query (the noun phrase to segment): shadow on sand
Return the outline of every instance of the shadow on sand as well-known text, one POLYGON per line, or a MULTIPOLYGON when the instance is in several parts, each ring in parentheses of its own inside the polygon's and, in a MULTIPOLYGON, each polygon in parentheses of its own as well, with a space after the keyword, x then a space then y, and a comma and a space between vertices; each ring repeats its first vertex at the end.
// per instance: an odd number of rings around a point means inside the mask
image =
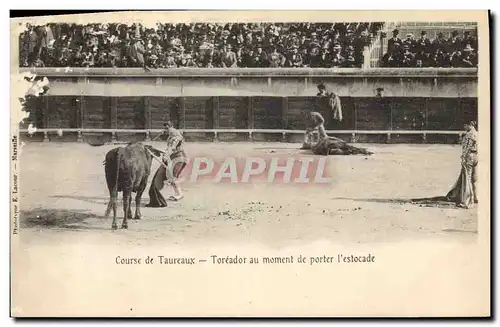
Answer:
MULTIPOLYGON (((61 195, 55 195, 50 198, 67 199, 80 200, 89 203, 98 204, 104 206, 104 211, 109 201, 109 197, 97 197, 83 196, 61 195)), ((146 205, 149 201, 148 197, 143 195, 140 207, 145 209, 146 205)), ((117 203, 120 207, 122 204, 122 196, 120 195, 119 194, 117 203)), ((135 208, 135 192, 132 196, 132 208, 135 208)))
POLYGON ((375 198, 373 199, 351 198, 345 198, 341 197, 331 198, 334 200, 349 200, 357 202, 385 203, 388 204, 398 204, 402 205, 405 204, 409 204, 429 207, 448 208, 458 208, 455 202, 449 200, 444 196, 438 196, 436 197, 423 198, 403 199, 379 199, 375 198))
POLYGON ((80 210, 52 209, 39 208, 26 211, 21 211, 20 216, 20 226, 23 228, 58 228, 78 230, 79 229, 103 229, 103 228, 92 226, 88 226, 85 220, 92 218, 96 218, 107 219, 103 216, 101 216, 80 210))

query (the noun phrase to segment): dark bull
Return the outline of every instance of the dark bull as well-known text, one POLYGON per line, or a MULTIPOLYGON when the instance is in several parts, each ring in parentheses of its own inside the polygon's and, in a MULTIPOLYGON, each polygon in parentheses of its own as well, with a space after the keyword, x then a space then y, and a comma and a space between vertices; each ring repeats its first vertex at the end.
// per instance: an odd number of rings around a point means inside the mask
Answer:
POLYGON ((131 208, 131 199, 132 193, 136 193, 135 201, 136 207, 134 219, 141 219, 140 204, 142 195, 147 185, 148 179, 151 169, 152 157, 151 153, 157 156, 161 156, 161 152, 151 146, 140 143, 131 143, 124 147, 118 147, 111 150, 106 154, 104 164, 107 184, 110 195, 110 199, 104 216, 108 217, 111 209, 113 209, 113 217, 112 228, 117 230, 116 215, 117 204, 116 204, 118 193, 123 191, 123 204, 124 216, 122 224, 122 228, 128 228, 127 218, 132 219, 131 208))

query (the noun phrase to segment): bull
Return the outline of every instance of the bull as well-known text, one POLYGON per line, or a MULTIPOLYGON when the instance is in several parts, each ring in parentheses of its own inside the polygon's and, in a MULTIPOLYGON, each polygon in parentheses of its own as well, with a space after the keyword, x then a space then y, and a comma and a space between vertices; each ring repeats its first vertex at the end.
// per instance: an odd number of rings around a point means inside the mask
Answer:
POLYGON ((147 185, 151 169, 152 159, 153 155, 160 156, 162 151, 141 143, 129 143, 127 146, 115 148, 107 152, 104 163, 107 186, 110 194, 110 199, 104 216, 109 217, 111 209, 113 210, 113 216, 112 229, 117 229, 116 214, 118 193, 123 191, 123 205, 124 217, 122 223, 122 228, 128 229, 128 218, 132 219, 131 206, 132 193, 136 193, 135 200, 136 207, 134 219, 141 219, 140 205, 142 195, 147 185))

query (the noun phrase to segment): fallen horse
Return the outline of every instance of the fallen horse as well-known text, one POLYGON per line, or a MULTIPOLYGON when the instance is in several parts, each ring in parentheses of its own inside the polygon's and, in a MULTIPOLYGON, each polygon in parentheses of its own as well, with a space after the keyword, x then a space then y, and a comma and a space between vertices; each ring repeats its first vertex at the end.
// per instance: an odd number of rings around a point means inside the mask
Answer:
POLYGON ((374 153, 363 148, 359 148, 351 145, 341 139, 334 137, 320 137, 319 141, 311 146, 311 151, 316 155, 371 155, 374 153))

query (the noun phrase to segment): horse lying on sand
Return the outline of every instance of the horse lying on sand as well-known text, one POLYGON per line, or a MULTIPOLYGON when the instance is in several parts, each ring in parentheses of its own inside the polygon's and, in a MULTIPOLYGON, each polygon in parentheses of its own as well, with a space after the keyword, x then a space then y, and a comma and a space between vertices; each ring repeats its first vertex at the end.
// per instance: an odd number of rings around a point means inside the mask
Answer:
POLYGON ((314 155, 371 155, 374 154, 366 149, 353 146, 349 144, 343 140, 335 137, 321 137, 320 135, 319 141, 312 145, 311 149, 314 155))

